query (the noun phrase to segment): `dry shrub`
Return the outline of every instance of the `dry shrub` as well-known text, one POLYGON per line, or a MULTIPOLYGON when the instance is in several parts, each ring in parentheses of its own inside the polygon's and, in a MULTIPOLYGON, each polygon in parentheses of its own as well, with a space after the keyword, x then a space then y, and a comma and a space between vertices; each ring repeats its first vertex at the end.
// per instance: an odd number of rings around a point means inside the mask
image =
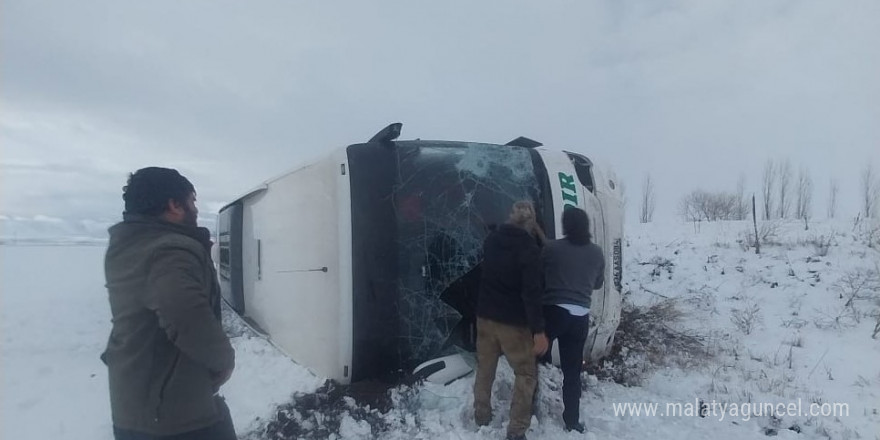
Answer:
POLYGON ((864 218, 856 217, 853 228, 855 239, 861 241, 870 248, 880 250, 880 220, 873 218, 864 218))
POLYGON ((738 329, 747 335, 751 334, 762 321, 762 313, 759 305, 750 298, 746 298, 745 306, 742 308, 736 308, 732 309, 731 315, 730 319, 738 329))
POLYGON ((272 419, 268 420, 262 428, 248 434, 244 438, 253 439, 291 440, 339 438, 343 423, 347 418, 360 425, 362 429, 369 430, 371 438, 383 438, 384 434, 390 431, 418 431, 420 423, 418 412, 419 401, 418 397, 419 387, 375 382, 361 382, 349 385, 342 385, 328 380, 323 386, 311 393, 296 393, 291 401, 278 406, 272 419))
POLYGON ((862 268, 852 270, 844 274, 832 287, 832 291, 837 293, 840 301, 838 305, 830 309, 816 310, 817 314, 813 320, 815 327, 822 329, 840 329, 853 327, 861 323, 862 319, 868 318, 873 320, 875 324, 872 334, 872 338, 877 338, 880 333, 880 270, 869 268, 862 268))
POLYGON ((674 270, 675 264, 669 259, 658 256, 654 256, 648 262, 640 262, 637 264, 644 266, 654 266, 650 274, 653 280, 662 276, 664 271, 667 273, 668 279, 672 279, 672 275, 674 270))
POLYGON ((873 313, 873 316, 875 320, 875 326, 872 333, 872 338, 877 340, 879 336, 880 338, 880 308, 873 313))
POLYGON ((815 250, 814 256, 823 257, 827 255, 831 247, 834 243, 833 235, 824 236, 823 234, 819 236, 813 236, 807 239, 807 242, 813 246, 815 250))
POLYGON ((847 309, 858 324, 862 317, 871 316, 871 313, 863 313, 860 307, 861 304, 868 304, 869 306, 876 306, 880 300, 880 272, 876 269, 856 269, 846 273, 833 285, 833 289, 838 292, 841 299, 845 301, 842 308, 847 309))
MULTIPOLYGON (((776 220, 772 221, 764 221, 760 223, 757 235, 760 245, 764 246, 771 245, 779 245, 779 232, 781 225, 780 221, 776 220)), ((744 232, 744 238, 740 238, 738 241, 745 251, 756 246, 755 235, 754 230, 750 228, 744 232)))
POLYGON ((670 299, 658 303, 646 308, 641 308, 626 304, 621 313, 621 320, 617 330, 610 355, 603 360, 601 365, 591 365, 586 369, 601 379, 610 380, 628 386, 639 386, 655 369, 672 366, 686 368, 702 364, 709 356, 703 336, 678 330, 673 327, 684 316, 675 301, 670 299))

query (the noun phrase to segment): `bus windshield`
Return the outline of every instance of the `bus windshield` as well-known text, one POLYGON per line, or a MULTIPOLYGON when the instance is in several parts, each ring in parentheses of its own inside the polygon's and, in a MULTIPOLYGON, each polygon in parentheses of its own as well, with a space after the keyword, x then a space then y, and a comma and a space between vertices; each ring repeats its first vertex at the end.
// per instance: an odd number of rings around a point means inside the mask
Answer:
MULTIPOLYGON (((372 204, 359 204, 375 211, 383 206, 391 209, 383 218, 394 223, 380 226, 378 217, 372 220, 373 226, 361 225, 361 233, 373 235, 366 246, 379 249, 355 253, 387 256, 384 262, 369 262, 373 274, 380 273, 393 281, 384 286, 385 305, 393 310, 370 307, 387 320, 383 323, 374 323, 373 328, 381 328, 387 342, 379 349, 389 354, 381 360, 396 359, 397 368, 410 369, 424 361, 460 351, 473 351, 476 298, 483 241, 492 227, 506 221, 513 202, 529 199, 535 203, 541 226, 552 226, 552 203, 545 188, 547 180, 539 154, 526 148, 485 144, 450 142, 403 141, 388 151, 375 153, 386 158, 378 160, 372 155, 373 168, 385 171, 358 172, 357 163, 351 161, 352 199, 363 193, 371 199, 372 204)), ((355 291, 355 334, 359 335, 357 320, 366 325, 373 320, 358 312, 358 295, 355 291)), ((360 222, 356 207, 352 214, 355 236, 360 222)), ((361 278, 375 276, 361 272, 361 278)))

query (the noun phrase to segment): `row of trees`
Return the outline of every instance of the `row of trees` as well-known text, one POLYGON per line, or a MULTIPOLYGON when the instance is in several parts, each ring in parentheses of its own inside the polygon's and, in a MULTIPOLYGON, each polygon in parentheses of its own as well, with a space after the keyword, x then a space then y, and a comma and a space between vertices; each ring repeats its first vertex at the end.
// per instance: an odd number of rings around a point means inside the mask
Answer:
MULTIPOLYGON (((796 175, 789 159, 777 162, 770 159, 765 163, 761 186, 762 208, 762 216, 763 220, 792 218, 806 220, 812 217, 814 186, 812 176, 808 169, 801 166, 796 175)), ((750 202, 745 193, 745 177, 740 175, 735 192, 712 192, 697 190, 685 195, 679 206, 679 214, 689 221, 746 220, 751 214, 750 202)), ((880 177, 869 162, 862 171, 859 190, 860 202, 860 215, 867 217, 876 217, 880 200, 880 177)), ((643 180, 639 209, 640 222, 647 223, 652 221, 656 205, 656 194, 652 177, 648 173, 643 180)), ((829 196, 826 214, 828 218, 836 218, 838 207, 839 185, 836 179, 829 180, 829 196)))
MULTIPOLYGON (((763 209, 763 219, 768 220, 774 218, 789 218, 793 216, 798 219, 806 219, 811 216, 812 206, 813 182, 809 171, 803 165, 799 170, 796 181, 793 181, 794 175, 790 160, 787 160, 777 163, 769 159, 765 164, 762 183, 763 209), (794 201, 794 210, 792 213, 792 205, 794 201)), ((829 217, 833 218, 837 207, 829 212, 829 217)), ((836 185, 836 181, 832 180, 832 187, 836 185)), ((833 203, 836 205, 836 198, 833 203)))

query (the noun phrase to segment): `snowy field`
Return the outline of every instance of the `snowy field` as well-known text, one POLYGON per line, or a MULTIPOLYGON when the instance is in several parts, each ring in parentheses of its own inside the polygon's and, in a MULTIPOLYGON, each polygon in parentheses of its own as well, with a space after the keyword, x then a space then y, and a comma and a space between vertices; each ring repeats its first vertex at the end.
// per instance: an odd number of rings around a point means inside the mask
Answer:
MULTIPOLYGON (((704 439, 725 440, 774 437, 796 439, 880 439, 880 335, 873 339, 879 311, 880 232, 872 237, 870 225, 848 222, 812 224, 806 232, 801 222, 763 226, 770 242, 758 256, 747 244, 748 223, 730 222, 711 224, 632 225, 624 249, 626 302, 639 310, 675 310, 661 326, 699 344, 700 355, 675 352, 669 338, 652 341, 666 356, 646 355, 640 347, 626 347, 597 373, 622 370, 630 379, 627 385, 589 376, 581 407, 582 419, 589 429, 588 439, 704 439), (848 414, 833 416, 798 414, 747 416, 730 414, 731 404, 761 403, 798 404, 807 412, 811 405, 847 405, 848 414), (656 416, 615 414, 615 404, 660 404, 656 416), (668 404, 693 405, 701 401, 709 414, 664 415, 668 404), (728 405, 724 414, 711 403, 728 405)), ((112 439, 105 368, 98 358, 109 331, 109 313, 102 275, 103 246, 4 246, 0 246, 0 401, 0 440, 112 439)), ((269 343, 250 332, 239 322, 227 320, 237 353, 237 370, 224 390, 241 438, 266 438, 266 423, 277 419, 277 407, 298 397, 296 408, 286 411, 291 438, 503 439, 512 375, 502 362, 495 388, 495 421, 478 432, 470 415, 472 376, 445 387, 429 384, 392 391, 394 405, 384 413, 343 398, 324 407, 318 390, 324 381, 279 354, 269 343)), ((528 436, 534 439, 578 439, 586 435, 563 432, 560 419, 559 371, 542 368, 535 418, 528 436)))

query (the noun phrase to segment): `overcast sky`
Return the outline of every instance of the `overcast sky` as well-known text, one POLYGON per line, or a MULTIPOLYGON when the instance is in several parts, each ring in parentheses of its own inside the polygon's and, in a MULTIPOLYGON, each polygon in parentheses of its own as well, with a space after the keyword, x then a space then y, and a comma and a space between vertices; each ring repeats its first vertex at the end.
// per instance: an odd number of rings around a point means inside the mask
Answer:
POLYGON ((0 13, 0 214, 10 217, 52 217, 114 221, 122 211, 121 190, 128 172, 151 165, 177 167, 196 184, 202 211, 211 211, 262 181, 334 148, 365 141, 390 122, 404 122, 403 137, 503 143, 523 134, 550 147, 580 152, 614 169, 626 185, 632 219, 644 174, 650 172, 656 183, 658 218, 672 218, 682 194, 694 189, 733 190, 740 173, 746 173, 749 190, 758 191, 764 160, 790 158, 794 168, 809 167, 816 185, 814 216, 823 217, 830 178, 840 180, 841 214, 855 216, 859 172, 871 160, 880 171, 880 0, 506 1, 185 1, 5 0, 0 13))

